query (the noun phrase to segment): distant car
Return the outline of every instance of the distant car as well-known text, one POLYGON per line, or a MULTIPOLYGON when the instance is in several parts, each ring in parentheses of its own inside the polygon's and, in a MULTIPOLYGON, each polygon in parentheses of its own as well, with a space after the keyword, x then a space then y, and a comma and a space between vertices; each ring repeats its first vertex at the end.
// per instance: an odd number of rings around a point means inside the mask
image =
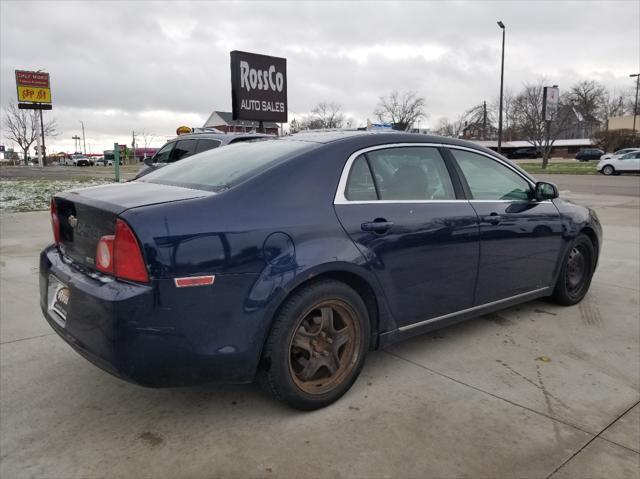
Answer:
POLYGON ((72 166, 91 166, 95 163, 90 158, 85 156, 86 155, 78 154, 73 154, 70 159, 71 163, 69 164, 72 166))
POLYGON ((576 160, 581 161, 599 160, 604 153, 602 150, 594 148, 585 148, 577 153, 575 157, 576 160))
POLYGON ((531 147, 529 148, 519 148, 512 152, 507 155, 509 159, 535 159, 541 156, 540 152, 535 148, 531 147))
POLYGON ((613 175, 617 175, 623 173, 640 173, 640 150, 635 150, 620 156, 614 156, 608 159, 602 160, 597 164, 597 170, 601 173, 608 176, 613 175))
POLYGON ((169 141, 152 157, 146 159, 144 165, 138 173, 135 178, 139 178, 159 168, 201 152, 234 143, 274 138, 274 135, 269 135, 257 133, 223 133, 199 132, 189 134, 181 135, 169 141))
POLYGON ((600 160, 605 160, 609 159, 613 157, 618 157, 634 151, 640 151, 640 148, 625 148, 616 151, 612 153, 605 154, 600 157, 600 160))

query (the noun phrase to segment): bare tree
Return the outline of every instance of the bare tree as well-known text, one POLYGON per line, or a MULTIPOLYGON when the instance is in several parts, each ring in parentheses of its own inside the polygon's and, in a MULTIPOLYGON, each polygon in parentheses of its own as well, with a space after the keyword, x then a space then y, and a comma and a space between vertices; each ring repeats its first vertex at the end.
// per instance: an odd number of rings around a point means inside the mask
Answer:
POLYGON ((635 115, 640 115, 640 102, 638 102, 636 110, 636 90, 635 86, 626 90, 626 93, 622 94, 626 97, 625 108, 625 113, 630 115, 634 115, 634 109, 635 111, 635 115))
MULTIPOLYGON (((516 96, 513 91, 509 89, 505 89, 503 96, 503 124, 502 141, 510 141, 517 140, 519 135, 516 127, 515 110, 516 96)), ((499 116, 499 98, 496 98, 491 105, 491 110, 495 116, 499 116)), ((498 126, 497 121, 495 126, 498 126)))
POLYGON ((374 112, 379 121, 392 124, 394 129, 405 131, 409 129, 419 120, 426 116, 424 111, 426 103, 424 98, 419 96, 414 92, 406 92, 401 95, 396 91, 392 91, 387 97, 383 96, 379 98, 379 102, 374 112))
POLYGON ((452 121, 445 117, 441 118, 436 129, 436 133, 442 136, 454 138, 458 138, 462 132, 465 125, 465 115, 463 114, 456 119, 452 121))
POLYGON ((303 116, 300 121, 299 126, 300 130, 316 130, 325 128, 325 124, 322 119, 317 117, 314 115, 303 116))
POLYGON ((321 102, 312 109, 312 113, 314 116, 314 120, 320 120, 315 122, 323 125, 319 128, 341 128, 344 121, 344 115, 341 110, 341 105, 330 102, 321 102))
POLYGON ((289 133, 292 134, 296 133, 302 130, 302 127, 299 121, 294 117, 289 124, 289 133))
POLYGON ((608 129, 608 124, 609 118, 616 116, 621 116, 625 114, 627 107, 626 103, 627 99, 624 93, 618 93, 614 92, 606 92, 605 100, 603 104, 602 113, 604 125, 604 129, 608 129))
MULTIPOLYGON (((7 134, 7 138, 17 144, 23 152, 23 160, 27 163, 29 149, 36 139, 41 133, 36 116, 40 114, 35 110, 25 110, 19 109, 15 103, 11 103, 5 108, 3 122, 3 127, 7 134)), ((45 136, 57 136, 57 124, 55 118, 44 123, 44 132, 45 136)))
POLYGON ((543 158, 542 169, 547 167, 551 150, 555 141, 567 128, 573 114, 572 108, 568 108, 561 97, 559 106, 555 115, 547 123, 543 115, 543 89, 542 80, 535 84, 525 84, 522 91, 514 100, 514 109, 516 125, 523 138, 539 150, 543 158))
POLYGON ((147 153, 146 150, 150 147, 151 143, 155 140, 156 136, 152 133, 150 133, 143 129, 141 133, 137 135, 142 138, 142 142, 144 146, 144 152, 143 156, 146 160, 147 153))
POLYGON ((565 98, 566 103, 572 106, 585 120, 589 121, 593 119, 603 119, 603 110, 607 101, 607 93, 605 87, 596 81, 588 80, 582 80, 571 86, 571 87, 565 98))

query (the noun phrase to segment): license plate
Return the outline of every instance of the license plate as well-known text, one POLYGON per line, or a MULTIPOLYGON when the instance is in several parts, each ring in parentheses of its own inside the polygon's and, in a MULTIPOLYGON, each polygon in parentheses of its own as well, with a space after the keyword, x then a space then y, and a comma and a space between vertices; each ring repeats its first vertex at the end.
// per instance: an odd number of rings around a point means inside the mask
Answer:
POLYGON ((70 289, 56 277, 54 275, 50 275, 48 285, 48 309, 52 318, 62 327, 65 327, 70 297, 70 289))

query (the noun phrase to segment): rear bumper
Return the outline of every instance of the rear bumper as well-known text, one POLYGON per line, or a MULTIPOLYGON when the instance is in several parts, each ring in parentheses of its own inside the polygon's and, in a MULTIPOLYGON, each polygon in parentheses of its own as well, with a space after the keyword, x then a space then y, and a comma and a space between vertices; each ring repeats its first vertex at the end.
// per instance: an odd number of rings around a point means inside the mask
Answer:
POLYGON ((76 351, 95 365, 116 376, 141 385, 153 387, 190 385, 213 381, 230 382, 250 382, 254 377, 260 353, 259 341, 264 329, 260 319, 249 316, 243 318, 243 299, 255 279, 254 275, 233 275, 227 278, 216 278, 216 286, 176 289, 172 280, 155 280, 150 286, 113 280, 107 282, 81 272, 63 258, 55 246, 45 248, 40 257, 40 303, 43 314, 53 330, 76 351), (69 287, 70 296, 66 322, 62 327, 48 310, 47 293, 50 274, 69 287))

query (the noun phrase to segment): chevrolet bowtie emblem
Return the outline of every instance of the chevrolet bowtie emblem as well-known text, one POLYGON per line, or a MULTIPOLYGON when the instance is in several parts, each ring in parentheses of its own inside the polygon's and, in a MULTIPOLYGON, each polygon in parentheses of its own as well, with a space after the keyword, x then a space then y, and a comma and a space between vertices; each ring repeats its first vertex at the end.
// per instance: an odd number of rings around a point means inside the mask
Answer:
POLYGON ((75 228, 78 222, 78 219, 72 215, 71 214, 68 218, 68 222, 71 227, 74 228, 75 228))

